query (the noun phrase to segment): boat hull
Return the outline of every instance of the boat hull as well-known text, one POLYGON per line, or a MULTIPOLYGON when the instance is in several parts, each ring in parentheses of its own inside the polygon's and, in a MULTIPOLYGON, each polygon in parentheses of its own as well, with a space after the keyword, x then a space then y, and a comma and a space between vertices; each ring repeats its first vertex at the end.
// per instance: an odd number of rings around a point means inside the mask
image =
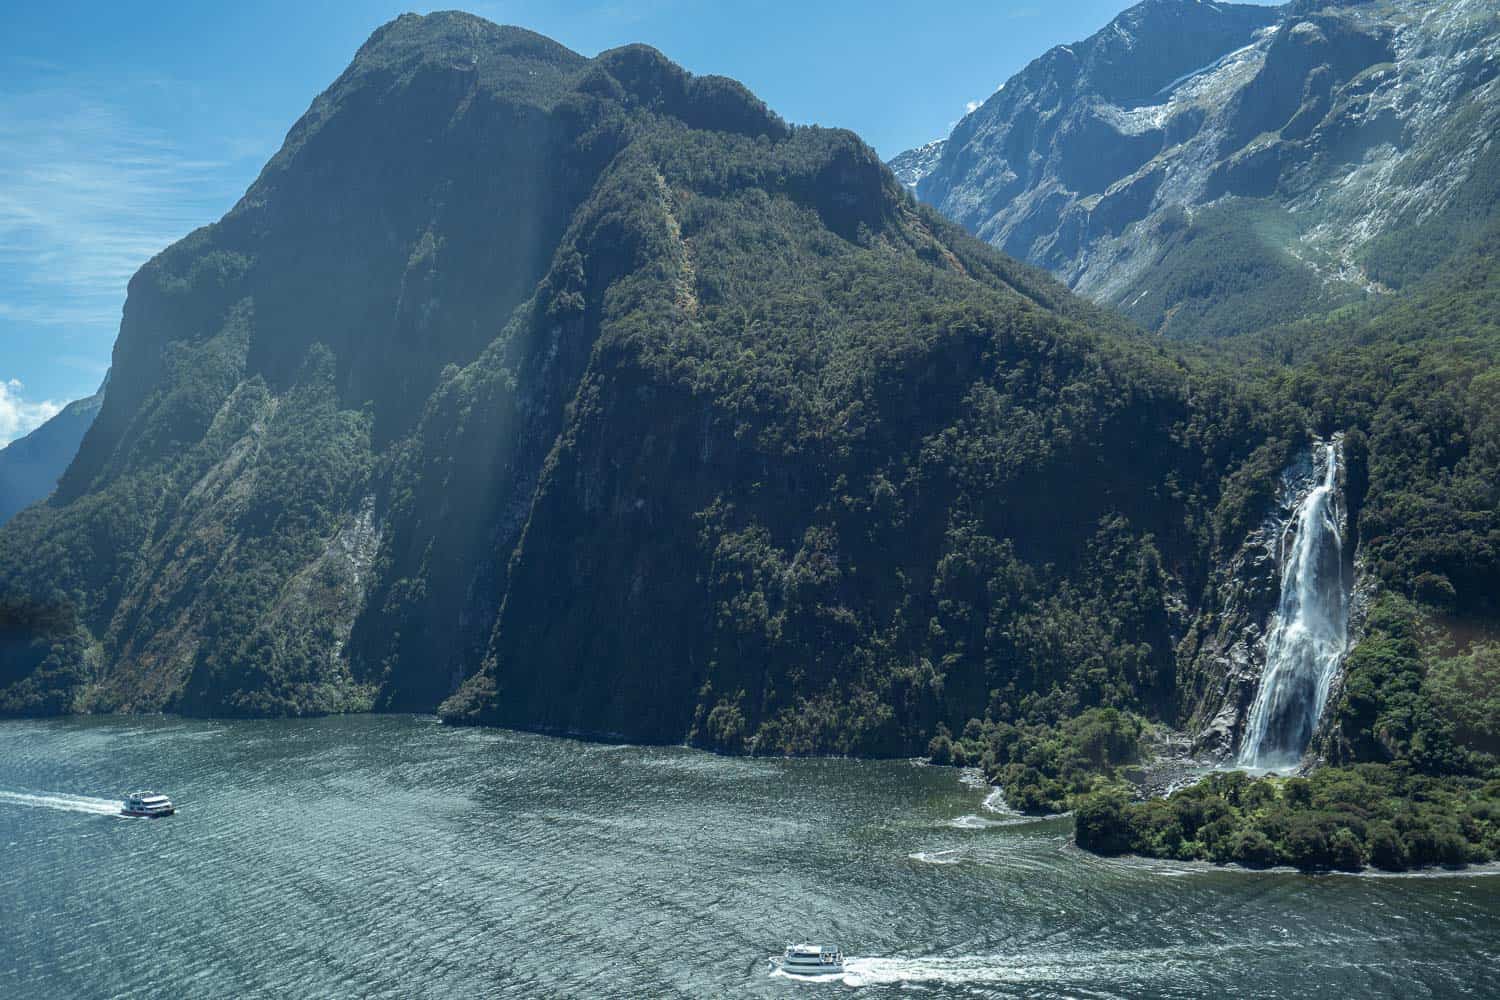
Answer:
POLYGON ((788 963, 783 960, 777 963, 777 967, 785 974, 810 977, 828 975, 841 975, 846 971, 843 964, 810 964, 788 963))

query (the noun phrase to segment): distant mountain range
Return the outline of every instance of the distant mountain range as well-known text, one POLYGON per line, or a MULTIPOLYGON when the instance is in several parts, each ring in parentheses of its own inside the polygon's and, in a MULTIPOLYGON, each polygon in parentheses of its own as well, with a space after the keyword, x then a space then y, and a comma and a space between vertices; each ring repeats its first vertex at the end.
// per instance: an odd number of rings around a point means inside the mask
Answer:
POLYGON ((30 433, 0 449, 0 525, 22 509, 49 495, 76 454, 84 435, 95 419, 101 406, 104 390, 103 385, 94 395, 74 401, 30 433))
POLYGON ((1307 0, 1271 7, 1175 0, 1145 0, 1081 43, 1053 48, 1027 66, 941 140, 893 158, 890 166, 922 199, 1005 251, 1050 269, 1082 295, 1117 307, 1148 329, 1179 337, 1221 336, 1254 330, 1398 290, 1477 237, 1500 197, 1500 10, 1491 0, 1372 0, 1342 4, 1307 0))

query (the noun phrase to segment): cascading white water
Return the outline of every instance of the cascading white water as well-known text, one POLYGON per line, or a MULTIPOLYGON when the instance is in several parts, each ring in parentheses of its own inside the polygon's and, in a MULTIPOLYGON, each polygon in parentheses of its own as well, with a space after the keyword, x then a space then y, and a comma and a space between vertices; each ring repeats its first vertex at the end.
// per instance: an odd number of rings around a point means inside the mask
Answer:
POLYGON ((1326 446, 1326 469, 1321 483, 1305 496, 1291 521, 1296 530, 1291 553, 1284 563, 1281 594, 1276 619, 1268 640, 1266 664, 1241 745, 1238 764, 1249 767, 1275 769, 1295 766, 1305 751, 1325 707, 1332 681, 1347 644, 1349 589, 1346 582, 1337 504, 1338 440, 1326 446))

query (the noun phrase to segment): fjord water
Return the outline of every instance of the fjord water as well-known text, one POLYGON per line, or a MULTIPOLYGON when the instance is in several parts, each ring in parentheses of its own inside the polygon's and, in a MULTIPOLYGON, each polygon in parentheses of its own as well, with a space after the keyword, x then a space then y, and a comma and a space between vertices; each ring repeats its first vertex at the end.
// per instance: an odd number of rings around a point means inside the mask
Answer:
POLYGON ((1325 445, 1323 480, 1304 497, 1290 524, 1294 534, 1285 563, 1276 621, 1268 639, 1264 672, 1246 728, 1238 763, 1247 767, 1280 768, 1295 766, 1305 752, 1324 709, 1334 675, 1347 646, 1349 592, 1337 509, 1338 441, 1325 445))
POLYGON ((1492 992, 1500 880, 1474 873, 1421 877, 1308 876, 1100 859, 1070 847, 1068 820, 1020 821, 986 806, 995 800, 955 771, 893 761, 727 759, 681 748, 617 747, 501 731, 446 728, 425 717, 356 717, 293 721, 205 722, 169 718, 0 722, 0 997, 503 996, 1071 996, 1463 996, 1492 992), (791 937, 837 941, 852 957, 848 976, 806 984, 768 974, 765 960, 791 937), (126 820, 109 815, 112 796, 141 783, 167 790, 182 810, 170 820, 126 820))

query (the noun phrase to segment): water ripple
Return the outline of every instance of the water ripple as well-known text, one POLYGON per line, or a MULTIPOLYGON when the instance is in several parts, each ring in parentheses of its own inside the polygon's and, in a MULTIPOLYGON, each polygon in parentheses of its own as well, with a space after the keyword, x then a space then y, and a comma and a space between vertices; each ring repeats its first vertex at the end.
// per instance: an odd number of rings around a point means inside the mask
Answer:
POLYGON ((239 997, 322 996, 782 996, 859 987, 862 996, 1223 996, 1254 982, 1258 996, 1478 994, 1489 980, 1499 896, 1481 872, 1441 878, 1323 878, 1095 858, 1068 846, 1069 821, 1015 817, 981 783, 905 762, 728 759, 677 748, 606 747, 525 734, 445 728, 424 717, 240 723, 109 719, 0 723, 0 853, 13 877, 0 881, 0 996, 239 997), (835 983, 796 983, 766 974, 765 955, 798 938, 834 940, 855 956, 835 983), (185 807, 169 820, 115 823, 116 793, 149 782, 185 807))

